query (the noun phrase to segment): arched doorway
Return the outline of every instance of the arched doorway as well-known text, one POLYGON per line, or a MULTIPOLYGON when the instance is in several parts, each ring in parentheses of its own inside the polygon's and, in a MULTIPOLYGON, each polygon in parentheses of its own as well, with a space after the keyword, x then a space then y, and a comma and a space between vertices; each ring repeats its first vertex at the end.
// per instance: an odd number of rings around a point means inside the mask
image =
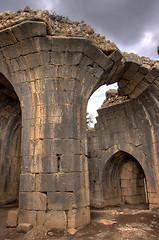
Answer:
POLYGON ((105 166, 103 172, 103 178, 102 180, 104 205, 107 206, 113 205, 130 204, 135 204, 148 203, 147 193, 146 178, 146 177, 142 168, 138 161, 131 155, 123 151, 118 151, 120 152, 115 153, 108 161, 105 166))
POLYGON ((0 192, 0 205, 2 205, 14 202, 18 200, 19 184, 21 161, 21 109, 19 100, 17 95, 9 81, 5 77, 4 75, 0 73, 0 129, 1 133, 0 138, 0 187, 1 185, 0 192))

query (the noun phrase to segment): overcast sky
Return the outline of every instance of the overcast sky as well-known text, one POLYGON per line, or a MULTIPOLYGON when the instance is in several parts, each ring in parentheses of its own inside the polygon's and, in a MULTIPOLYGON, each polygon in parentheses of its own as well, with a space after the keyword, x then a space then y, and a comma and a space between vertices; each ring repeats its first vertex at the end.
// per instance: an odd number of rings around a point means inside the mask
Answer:
MULTIPOLYGON (((134 52, 141 56, 145 56, 154 59, 158 60, 159 56, 157 53, 157 47, 159 44, 159 0, 1 0, 0 8, 0 12, 7 10, 14 11, 20 9, 24 9, 27 4, 31 8, 38 8, 42 10, 46 9, 50 11, 54 11, 58 14, 68 17, 72 20, 82 21, 83 20, 94 28, 95 32, 99 33, 115 43, 121 51, 134 52)), ((99 90, 98 96, 103 95, 103 90, 99 90)))

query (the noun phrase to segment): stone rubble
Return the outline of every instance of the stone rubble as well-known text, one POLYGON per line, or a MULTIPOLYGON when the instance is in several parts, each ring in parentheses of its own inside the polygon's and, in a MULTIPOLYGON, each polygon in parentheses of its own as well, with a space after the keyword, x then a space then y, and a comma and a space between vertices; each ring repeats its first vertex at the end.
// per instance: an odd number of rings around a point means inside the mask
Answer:
POLYGON ((82 37, 87 38, 93 43, 101 49, 106 52, 106 53, 110 51, 112 52, 112 49, 117 50, 119 50, 116 45, 108 40, 106 41, 104 36, 100 36, 100 34, 95 33, 93 28, 92 28, 83 21, 80 22, 76 21, 71 21, 69 18, 61 16, 60 17, 59 19, 57 14, 53 13, 55 18, 54 20, 51 19, 49 11, 45 10, 43 11, 36 9, 31 10, 28 6, 23 10, 19 9, 18 11, 13 12, 9 11, 5 11, 1 13, 0 14, 0 30, 7 28, 25 21, 27 20, 44 22, 48 25, 47 26, 48 35, 57 36, 78 37, 82 37))
POLYGON ((107 91, 106 90, 105 96, 106 94, 106 98, 103 102, 102 106, 99 108, 105 108, 110 106, 115 105, 119 103, 123 103, 125 101, 129 99, 129 97, 127 96, 121 96, 118 94, 118 90, 116 89, 111 89, 107 91))

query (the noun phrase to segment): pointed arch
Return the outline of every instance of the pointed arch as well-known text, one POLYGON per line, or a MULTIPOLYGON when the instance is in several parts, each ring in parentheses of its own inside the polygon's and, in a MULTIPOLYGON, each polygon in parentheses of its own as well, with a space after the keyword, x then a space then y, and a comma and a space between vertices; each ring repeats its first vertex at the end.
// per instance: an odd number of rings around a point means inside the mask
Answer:
POLYGON ((144 171, 142 167, 139 163, 133 156, 126 152, 122 151, 118 151, 109 158, 104 167, 102 175, 103 198, 105 206, 110 205, 131 204, 148 203, 147 192, 146 181, 146 177, 144 171))

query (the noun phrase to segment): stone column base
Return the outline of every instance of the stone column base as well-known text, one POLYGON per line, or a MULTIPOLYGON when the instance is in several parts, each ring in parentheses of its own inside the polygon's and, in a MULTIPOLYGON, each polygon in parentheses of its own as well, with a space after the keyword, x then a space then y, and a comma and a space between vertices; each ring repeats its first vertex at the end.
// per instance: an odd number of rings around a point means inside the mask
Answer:
POLYGON ((34 225, 35 225, 36 222, 36 225, 48 226, 52 228, 66 229, 71 228, 77 228, 84 225, 89 223, 90 221, 90 209, 89 207, 85 207, 83 208, 70 210, 62 211, 53 211, 55 210, 47 211, 21 211, 20 209, 19 214, 18 222, 19 224, 24 223, 28 223, 34 225))

